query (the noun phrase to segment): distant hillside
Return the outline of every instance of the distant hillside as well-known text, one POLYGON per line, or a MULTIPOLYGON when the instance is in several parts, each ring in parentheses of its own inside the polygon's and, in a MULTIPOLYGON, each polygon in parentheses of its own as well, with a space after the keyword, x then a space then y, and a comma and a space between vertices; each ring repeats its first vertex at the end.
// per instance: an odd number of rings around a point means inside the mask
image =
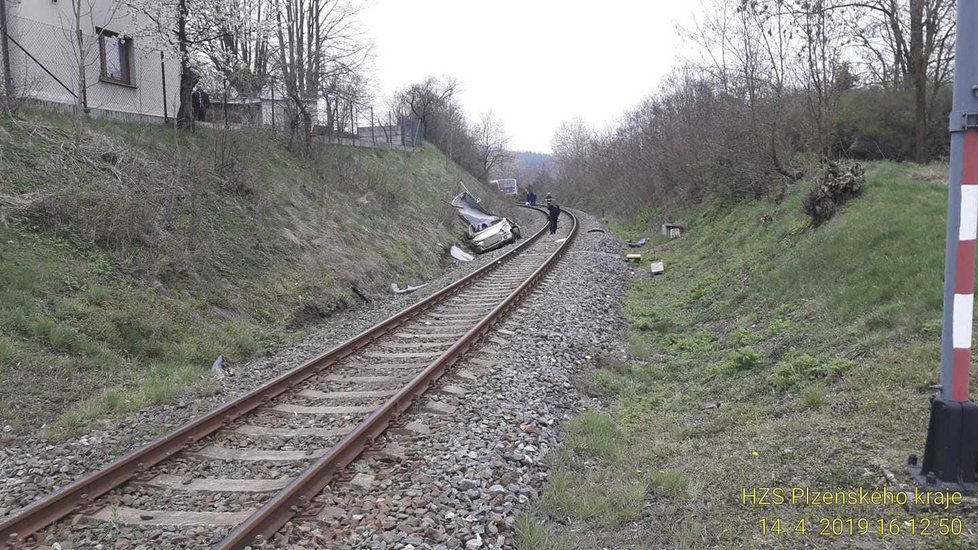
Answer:
POLYGON ((167 401, 222 353, 233 365, 281 344, 340 309, 359 303, 354 288, 368 296, 387 295, 389 283, 413 284, 441 272, 448 263, 438 243, 458 242, 461 226, 448 202, 462 181, 492 209, 512 215, 502 197, 461 170, 429 144, 419 153, 334 147, 305 154, 292 153, 268 136, 200 128, 193 136, 158 125, 79 120, 37 112, 17 120, 0 117, 0 424, 25 432, 56 419, 74 406, 77 412, 57 425, 67 429, 114 410, 167 401), (80 400, 91 398, 78 413, 80 400))
POLYGON ((527 186, 532 186, 538 190, 548 187, 553 181, 553 157, 549 154, 526 151, 512 152, 513 159, 512 163, 514 175, 523 189, 527 186))

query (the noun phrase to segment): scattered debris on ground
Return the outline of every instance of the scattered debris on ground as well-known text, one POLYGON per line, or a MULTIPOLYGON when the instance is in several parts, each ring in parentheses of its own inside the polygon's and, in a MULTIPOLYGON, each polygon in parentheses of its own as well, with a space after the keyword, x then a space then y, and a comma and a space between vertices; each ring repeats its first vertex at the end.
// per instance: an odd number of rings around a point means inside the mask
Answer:
POLYGON ((409 286, 403 289, 399 288, 399 287, 396 283, 392 283, 391 288, 394 293, 399 295, 402 294, 409 294, 427 286, 427 284, 423 284, 415 286, 409 286))
POLYGON ((474 260, 474 256, 464 251, 456 245, 453 245, 450 250, 451 256, 457 260, 464 262, 470 262, 474 260))
POLYGON ((817 227, 829 220, 835 215, 837 208, 850 199, 859 195, 865 182, 865 169, 860 163, 845 165, 829 161, 820 179, 803 199, 803 206, 805 213, 811 217, 813 226, 817 227))
POLYGON ((224 376, 224 359, 223 355, 219 355, 213 364, 211 368, 211 374, 216 378, 220 378, 224 376))

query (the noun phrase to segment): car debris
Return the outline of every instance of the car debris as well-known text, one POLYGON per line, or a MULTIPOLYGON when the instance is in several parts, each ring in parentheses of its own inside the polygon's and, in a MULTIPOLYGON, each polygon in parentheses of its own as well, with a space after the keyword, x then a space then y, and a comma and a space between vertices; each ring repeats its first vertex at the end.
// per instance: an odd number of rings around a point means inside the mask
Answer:
POLYGON ((224 360, 223 355, 219 355, 216 359, 211 368, 212 375, 216 378, 222 378, 224 375, 224 360))
POLYGON ((359 298, 366 303, 372 303, 368 296, 360 290, 355 286, 351 286, 351 291, 359 298))
POLYGON ((415 286, 409 286, 403 289, 399 288, 399 287, 396 283, 392 283, 391 286, 392 291, 396 294, 399 295, 412 293, 424 287, 428 286, 428 283, 415 286))
POLYGON ((593 233, 597 232, 601 233, 605 233, 605 230, 600 228, 592 228, 587 230, 588 233, 593 233))
POLYGON ((649 242, 649 238, 644 238, 640 240, 636 241, 630 240, 626 241, 627 246, 633 248, 637 248, 643 246, 649 242))
POLYGON ((450 250, 451 256, 457 260, 465 262, 469 262, 474 260, 474 256, 464 251, 456 245, 453 245, 450 250))
POLYGON ((478 200, 465 190, 454 198, 451 203, 457 210, 459 217, 469 225, 465 237, 466 243, 475 253, 479 254, 490 251, 515 242, 521 237, 519 226, 509 219, 496 216, 488 212, 480 205, 478 200))
POLYGON ((639 254, 626 254, 625 256, 625 260, 627 261, 636 262, 640 262, 643 255, 639 254))

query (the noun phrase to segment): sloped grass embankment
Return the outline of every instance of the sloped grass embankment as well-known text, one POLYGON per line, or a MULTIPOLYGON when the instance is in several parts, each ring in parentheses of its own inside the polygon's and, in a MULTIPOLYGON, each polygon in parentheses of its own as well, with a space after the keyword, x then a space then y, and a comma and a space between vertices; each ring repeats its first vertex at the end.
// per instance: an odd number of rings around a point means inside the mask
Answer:
POLYGON ((55 437, 70 434, 108 416, 124 414, 148 404, 165 403, 192 385, 200 392, 217 391, 205 375, 217 355, 222 353, 233 367, 306 334, 333 312, 359 303, 353 288, 378 298, 388 295, 390 282, 415 283, 439 274, 448 263, 437 243, 457 242, 460 228, 448 203, 461 181, 498 211, 506 205, 427 143, 420 154, 334 147, 303 154, 292 153, 268 135, 200 128, 193 136, 157 125, 78 120, 36 111, 18 119, 0 119, 0 429, 0 438, 44 430, 55 437))
POLYGON ((813 491, 912 487, 905 466, 908 455, 922 454, 929 415, 928 398, 938 380, 946 200, 945 168, 880 163, 869 166, 866 191, 818 230, 811 229, 800 205, 808 185, 796 185, 781 204, 766 202, 706 209, 691 219, 689 234, 675 241, 657 245, 644 255, 665 261, 665 276, 634 279, 624 313, 629 323, 627 359, 607 357, 582 383, 582 389, 608 406, 582 415, 569 422, 565 447, 552 457, 553 473, 536 514, 523 517, 518 528, 523 548, 600 548, 801 547, 805 545, 872 548, 970 547, 978 530, 978 509, 969 503, 946 510, 916 506, 752 506, 743 502, 744 490, 767 487, 808 488, 813 491), (964 537, 943 537, 937 526, 940 518, 962 518, 964 537), (761 519, 770 527, 779 518, 782 534, 762 534, 761 519), (919 533, 925 519, 933 521, 925 534, 919 533), (860 518, 868 519, 867 530, 860 534, 860 518), (890 534, 890 522, 900 527, 901 534, 890 534), (795 530, 804 517, 807 534, 795 530), (879 536, 879 519, 887 531, 879 536))

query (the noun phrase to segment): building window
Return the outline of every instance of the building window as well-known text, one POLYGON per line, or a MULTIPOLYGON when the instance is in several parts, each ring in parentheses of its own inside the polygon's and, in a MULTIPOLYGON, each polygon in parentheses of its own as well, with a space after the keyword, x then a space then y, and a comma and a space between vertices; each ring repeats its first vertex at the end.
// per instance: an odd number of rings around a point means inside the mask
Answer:
POLYGON ((132 39, 104 29, 96 29, 99 37, 101 68, 101 79, 110 82, 128 85, 132 85, 131 77, 132 39))

